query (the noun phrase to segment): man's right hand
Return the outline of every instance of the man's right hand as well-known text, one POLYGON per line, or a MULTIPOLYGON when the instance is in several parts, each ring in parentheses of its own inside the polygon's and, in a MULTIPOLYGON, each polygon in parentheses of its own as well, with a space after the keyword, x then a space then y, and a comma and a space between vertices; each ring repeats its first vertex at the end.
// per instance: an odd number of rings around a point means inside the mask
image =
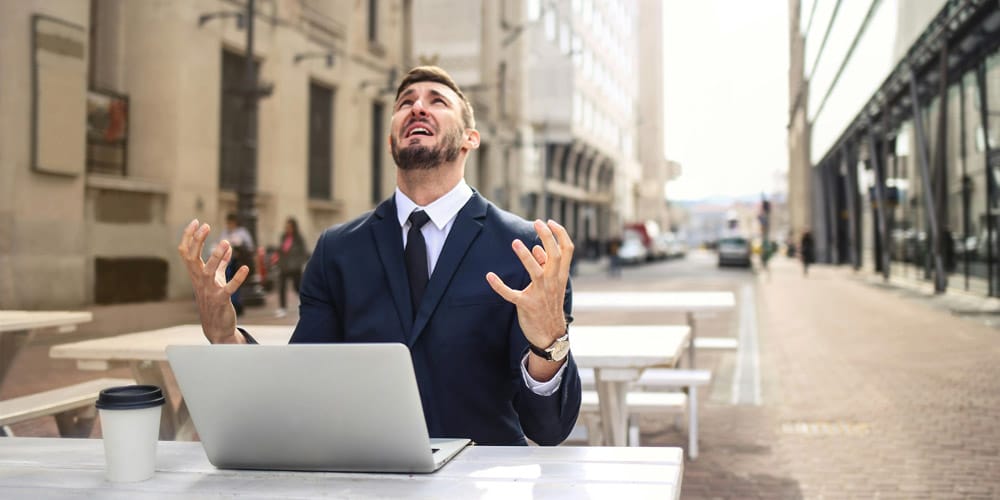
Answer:
POLYGON ((229 242, 224 240, 215 246, 208 261, 204 262, 201 257, 205 241, 210 231, 209 224, 200 224, 196 218, 186 227, 178 248, 179 254, 185 265, 194 288, 204 334, 211 343, 245 343, 243 336, 238 334, 236 328, 236 313, 231 301, 230 297, 243 283, 249 273, 249 268, 245 265, 240 267, 227 284, 224 271, 232 257, 233 249, 229 242))

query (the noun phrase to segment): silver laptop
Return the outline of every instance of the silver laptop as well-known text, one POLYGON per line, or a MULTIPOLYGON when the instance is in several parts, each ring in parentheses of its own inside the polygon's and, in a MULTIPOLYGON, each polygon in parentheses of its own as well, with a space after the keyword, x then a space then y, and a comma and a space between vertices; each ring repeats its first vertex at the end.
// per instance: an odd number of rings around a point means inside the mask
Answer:
POLYGON ((425 473, 436 471, 471 442, 467 439, 429 439, 409 350, 402 344, 375 344, 243 345, 168 346, 167 355, 210 463, 220 468, 283 470, 425 473))

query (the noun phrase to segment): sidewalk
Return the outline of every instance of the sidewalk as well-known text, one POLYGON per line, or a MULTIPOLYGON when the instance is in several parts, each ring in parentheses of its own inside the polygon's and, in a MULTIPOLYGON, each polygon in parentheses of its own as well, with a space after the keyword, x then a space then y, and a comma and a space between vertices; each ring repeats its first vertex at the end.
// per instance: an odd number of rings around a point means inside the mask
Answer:
MULTIPOLYGON (((770 278, 760 273, 757 286, 762 402, 760 406, 735 406, 709 401, 702 405, 701 458, 686 466, 683 498, 1000 498, 1000 331, 884 289, 846 275, 841 269, 816 265, 805 278, 796 262, 779 258, 771 263, 770 278)), ((684 434, 663 424, 643 436, 649 444, 683 444, 684 434)))

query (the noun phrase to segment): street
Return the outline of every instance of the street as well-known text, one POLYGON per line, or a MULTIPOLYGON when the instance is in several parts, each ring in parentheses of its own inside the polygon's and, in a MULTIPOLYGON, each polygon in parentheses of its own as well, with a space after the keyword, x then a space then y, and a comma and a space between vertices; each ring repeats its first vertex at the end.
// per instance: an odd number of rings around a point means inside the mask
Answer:
MULTIPOLYGON (((700 412, 701 456, 686 464, 681 498, 995 498, 1000 496, 1000 379, 998 330, 979 318, 954 315, 917 292, 872 285, 866 277, 844 268, 815 266, 805 278, 796 262, 780 256, 772 260, 769 274, 757 269, 717 268, 714 254, 694 251, 686 258, 625 267, 621 278, 612 279, 598 263, 581 263, 573 283, 576 290, 729 290, 737 295, 735 311, 696 319, 700 337, 739 338, 739 350, 698 350, 697 367, 713 370, 713 383, 702 392, 700 412)), ((75 333, 43 335, 22 352, 1 395, 7 398, 98 376, 97 372, 79 372, 71 362, 49 360, 47 348, 57 342, 194 321, 197 313, 189 302, 164 303, 92 308, 96 319, 75 333)), ((686 446, 684 419, 641 419, 641 441, 644 446, 686 446)), ((574 324, 683 323, 682 315, 605 313, 577 313, 574 324)), ((275 299, 272 293, 266 308, 250 309, 245 322, 295 324, 296 315, 273 319, 275 299)), ((16 436, 56 436, 52 419, 39 419, 14 426, 16 436)), ((129 376, 120 369, 111 376, 129 376)))

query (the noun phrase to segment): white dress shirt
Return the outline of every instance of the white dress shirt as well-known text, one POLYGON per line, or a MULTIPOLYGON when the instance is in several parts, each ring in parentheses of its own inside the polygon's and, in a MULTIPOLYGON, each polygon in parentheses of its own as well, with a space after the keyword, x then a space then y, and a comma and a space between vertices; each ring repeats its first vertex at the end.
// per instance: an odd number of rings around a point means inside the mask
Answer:
MULTIPOLYGON (((420 207, 397 188, 395 192, 397 215, 401 228, 404 249, 407 243, 407 235, 410 225, 408 218, 415 209, 425 210, 430 219, 431 224, 425 224, 421 229, 427 248, 428 277, 431 277, 448 235, 459 212, 473 195, 473 191, 463 179, 449 192, 426 206, 420 207)), ((528 354, 522 359, 521 370, 526 385, 539 395, 546 396, 552 395, 559 387, 565 367, 565 363, 551 380, 544 382, 538 382, 531 377, 527 370, 527 362, 528 354)))

